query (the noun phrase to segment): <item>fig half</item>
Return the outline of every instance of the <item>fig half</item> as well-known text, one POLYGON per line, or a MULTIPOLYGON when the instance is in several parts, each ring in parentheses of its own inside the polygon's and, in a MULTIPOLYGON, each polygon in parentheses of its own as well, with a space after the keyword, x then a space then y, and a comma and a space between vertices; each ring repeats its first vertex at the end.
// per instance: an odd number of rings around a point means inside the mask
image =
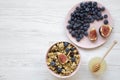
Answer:
POLYGON ((112 30, 112 28, 108 25, 104 25, 100 27, 99 31, 101 36, 105 38, 109 36, 112 30))
POLYGON ((90 40, 92 41, 96 41, 97 39, 97 33, 95 28, 92 28, 89 33, 89 35, 88 35, 90 40))

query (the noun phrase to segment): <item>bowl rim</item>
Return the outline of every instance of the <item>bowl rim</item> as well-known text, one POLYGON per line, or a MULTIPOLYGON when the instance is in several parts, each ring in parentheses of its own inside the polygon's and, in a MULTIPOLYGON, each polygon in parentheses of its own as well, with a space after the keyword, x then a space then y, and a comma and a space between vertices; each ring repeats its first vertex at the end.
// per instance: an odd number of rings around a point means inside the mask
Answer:
POLYGON ((77 47, 71 43, 67 41, 58 41, 60 42, 53 43, 53 45, 49 47, 49 48, 46 54, 45 59, 46 59, 45 62, 46 60, 46 65, 49 72, 54 76, 58 78, 68 78, 74 75, 75 75, 75 74, 79 69, 81 62, 81 55, 77 47), (77 67, 70 75, 66 76, 62 76, 53 72, 54 71, 50 70, 47 64, 47 57, 48 53, 52 47, 54 45, 58 43, 60 43, 61 42, 67 42, 72 45, 76 48, 80 57, 80 60, 77 66, 77 67))

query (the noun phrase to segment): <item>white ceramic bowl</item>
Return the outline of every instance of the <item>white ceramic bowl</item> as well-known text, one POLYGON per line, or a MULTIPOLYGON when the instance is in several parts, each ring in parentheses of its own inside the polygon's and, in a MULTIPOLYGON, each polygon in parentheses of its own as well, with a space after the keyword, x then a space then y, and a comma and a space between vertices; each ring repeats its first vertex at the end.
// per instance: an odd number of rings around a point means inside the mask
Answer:
MULTIPOLYGON (((79 63, 77 67, 74 71, 74 72, 67 76, 62 76, 58 74, 57 74, 50 69, 49 68, 47 64, 47 55, 52 46, 58 43, 60 42, 57 42, 57 43, 53 44, 49 49, 47 52, 46 57, 46 65, 49 72, 53 75, 58 78, 65 78, 63 79, 73 76, 79 69, 81 60, 81 56, 79 52, 80 51, 78 51, 80 58, 80 59, 79 63)), ((62 42, 66 42, 67 41, 60 41, 62 42)), ((72 44, 75 48, 77 46, 75 46, 72 44)), ((71 43, 68 42, 70 45, 71 43)), ((78 50, 77 47, 76 49, 78 50)))

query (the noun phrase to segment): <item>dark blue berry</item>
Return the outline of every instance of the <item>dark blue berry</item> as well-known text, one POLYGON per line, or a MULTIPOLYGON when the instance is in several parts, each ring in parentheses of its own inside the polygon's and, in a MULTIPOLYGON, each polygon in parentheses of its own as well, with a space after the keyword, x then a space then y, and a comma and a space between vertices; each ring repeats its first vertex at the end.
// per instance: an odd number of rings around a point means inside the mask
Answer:
POLYGON ((106 14, 105 13, 104 18, 108 18, 108 15, 106 14))
POLYGON ((101 7, 101 11, 105 11, 105 7, 101 7))
POLYGON ((98 11, 101 11, 101 8, 97 8, 98 11))
POLYGON ((67 29, 71 29, 72 27, 72 25, 67 25, 67 29))
POLYGON ((80 3, 80 7, 83 8, 84 7, 84 3, 82 3, 84 2, 80 3))
POLYGON ((73 31, 72 30, 71 34, 74 38, 75 36, 75 32, 73 31))
POLYGON ((64 42, 64 47, 66 47, 70 44, 68 42, 64 42))
POLYGON ((71 60, 73 62, 75 62, 75 57, 72 57, 71 60))
POLYGON ((85 36, 88 36, 88 32, 86 30, 84 33, 85 36))
POLYGON ((89 8, 84 9, 88 12, 89 10, 89 8))
POLYGON ((81 33, 84 33, 84 30, 81 30, 81 33))
POLYGON ((69 29, 69 33, 73 32, 72 31, 72 29, 69 29))
POLYGON ((62 72, 62 68, 58 67, 57 68, 57 72, 60 73, 62 72))
POLYGON ((86 27, 84 27, 84 31, 87 31, 89 29, 86 27))
POLYGON ((87 23, 84 25, 88 28, 91 26, 89 25, 91 24, 87 23))
POLYGON ((75 47, 70 48, 71 51, 74 51, 75 49, 75 47))
POLYGON ((67 53, 71 50, 68 48, 66 48, 65 51, 67 53))
POLYGON ((56 65, 54 61, 51 61, 50 64, 51 66, 55 66, 56 65))
POLYGON ((101 16, 101 12, 99 12, 96 14, 100 17, 101 16))
MULTIPOLYGON (((83 34, 81 34, 78 36, 82 39, 83 38, 83 34)), ((84 33, 84 32, 83 31, 83 33, 84 33)))
POLYGON ((97 6, 97 2, 93 2, 93 6, 97 6))
POLYGON ((92 6, 92 1, 90 1, 89 0, 88 5, 92 6))
POLYGON ((79 37, 75 39, 77 40, 76 41, 78 42, 82 39, 79 37))
POLYGON ((104 20, 104 24, 108 24, 108 20, 104 20))
POLYGON ((85 28, 83 27, 82 25, 80 28, 81 30, 85 28))
POLYGON ((100 16, 100 20, 103 20, 103 16, 100 16))
POLYGON ((92 17, 90 21, 92 24, 94 21, 94 19, 92 17))
POLYGON ((76 6, 76 10, 79 10, 81 8, 77 7, 76 6))

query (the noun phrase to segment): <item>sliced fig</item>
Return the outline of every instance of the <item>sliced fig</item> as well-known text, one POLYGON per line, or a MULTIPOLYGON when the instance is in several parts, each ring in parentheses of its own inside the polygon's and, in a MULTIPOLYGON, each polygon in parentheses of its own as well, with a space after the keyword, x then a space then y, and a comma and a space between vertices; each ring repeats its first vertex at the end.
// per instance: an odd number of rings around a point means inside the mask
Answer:
POLYGON ((65 54, 59 53, 58 55, 58 59, 61 64, 65 64, 67 61, 67 56, 65 54))
POLYGON ((92 41, 96 41, 97 39, 97 33, 95 28, 92 28, 89 33, 89 39, 92 41))
POLYGON ((109 36, 112 30, 112 28, 108 25, 104 25, 100 27, 99 31, 101 36, 105 38, 109 36))

